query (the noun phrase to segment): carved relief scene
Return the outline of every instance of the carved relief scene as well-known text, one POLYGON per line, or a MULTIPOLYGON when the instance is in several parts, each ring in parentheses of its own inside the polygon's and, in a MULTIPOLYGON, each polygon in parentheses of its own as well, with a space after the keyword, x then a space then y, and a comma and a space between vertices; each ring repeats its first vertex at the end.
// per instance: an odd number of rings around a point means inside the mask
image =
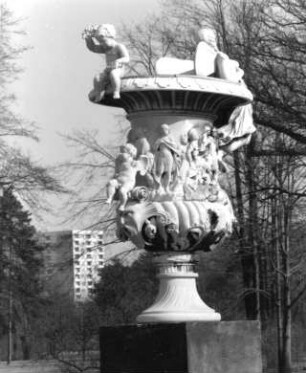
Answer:
POLYGON ((232 232, 232 226, 235 220, 231 204, 225 192, 221 187, 218 180, 219 174, 226 171, 226 167, 222 159, 223 152, 220 148, 219 133, 206 123, 200 121, 194 126, 186 121, 174 124, 176 132, 172 134, 171 126, 165 123, 161 124, 157 131, 158 136, 151 144, 142 129, 135 130, 131 129, 128 135, 128 142, 120 148, 120 152, 116 160, 116 168, 114 178, 107 184, 108 203, 116 203, 118 210, 118 233, 121 239, 125 240, 130 239, 139 247, 154 251, 190 251, 201 250, 208 251, 224 237, 232 232))
POLYGON ((125 77, 125 67, 129 62, 129 54, 125 47, 116 41, 116 32, 112 25, 106 25, 86 27, 83 35, 87 48, 92 52, 105 54, 106 68, 94 81, 93 90, 88 94, 91 101, 105 105, 122 107, 126 112, 131 125, 125 144, 120 145, 116 160, 114 175, 107 185, 107 204, 116 204, 118 236, 121 240, 130 240, 139 248, 154 252, 171 251, 190 252, 212 250, 223 238, 231 234, 236 221, 230 200, 220 184, 220 176, 226 173, 227 167, 223 158, 226 153, 231 152, 248 143, 255 129, 252 117, 252 96, 242 79, 244 73, 237 61, 232 60, 217 48, 216 34, 213 29, 203 28, 198 31, 198 44, 195 51, 194 60, 183 60, 171 57, 162 57, 156 61, 156 76, 138 77, 125 77))

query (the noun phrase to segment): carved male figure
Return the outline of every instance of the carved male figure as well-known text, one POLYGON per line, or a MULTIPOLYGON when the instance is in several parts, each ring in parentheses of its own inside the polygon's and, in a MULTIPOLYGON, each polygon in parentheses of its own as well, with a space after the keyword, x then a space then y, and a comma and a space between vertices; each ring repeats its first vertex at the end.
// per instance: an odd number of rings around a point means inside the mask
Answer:
POLYGON ((110 84, 112 88, 114 99, 120 99, 120 93, 121 79, 124 73, 125 66, 129 61, 129 55, 126 47, 115 40, 116 36, 116 31, 113 25, 108 24, 104 24, 100 26, 86 28, 83 33, 87 48, 94 53, 98 53, 105 54, 106 62, 106 67, 102 73, 95 76, 93 84, 95 86, 89 95, 90 100, 97 102, 101 101, 103 99, 107 85, 110 84))
POLYGON ((154 176, 157 183, 159 187, 159 192, 163 192, 170 193, 170 184, 177 175, 179 170, 180 164, 180 150, 178 146, 170 134, 170 129, 167 124, 163 124, 160 129, 161 133, 161 137, 157 139, 154 145, 155 156, 154 165, 154 176))

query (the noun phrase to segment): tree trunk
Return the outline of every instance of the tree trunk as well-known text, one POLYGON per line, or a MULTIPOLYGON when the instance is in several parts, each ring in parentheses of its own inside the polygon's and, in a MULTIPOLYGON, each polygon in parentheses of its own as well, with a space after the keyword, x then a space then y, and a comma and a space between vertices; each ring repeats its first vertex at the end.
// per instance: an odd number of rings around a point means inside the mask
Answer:
MULTIPOLYGON (((286 300, 284 305, 286 309, 284 313, 284 322, 282 340, 282 347, 283 347, 282 351, 280 370, 283 373, 291 373, 292 371, 292 365, 291 346, 292 342, 291 329, 291 314, 290 303, 288 307, 287 300, 286 300)), ((288 294, 288 296, 290 292, 289 290, 288 294)), ((287 289, 286 292, 288 291, 287 289)))
POLYGON ((252 141, 247 149, 246 156, 246 163, 247 167, 246 178, 248 190, 249 200, 249 215, 248 234, 248 238, 250 250, 250 254, 253 258, 254 266, 254 291, 255 303, 254 318, 261 321, 261 313, 260 282, 260 266, 259 268, 260 257, 258 241, 257 239, 259 230, 258 219, 258 210, 257 195, 255 183, 255 172, 256 166, 254 160, 251 156, 253 146, 252 141))
MULTIPOLYGON (((246 235, 245 224, 244 209, 243 205, 244 205, 242 189, 241 170, 240 156, 238 151, 234 152, 235 180, 236 193, 237 207, 237 211, 239 226, 239 251, 242 269, 243 286, 244 286, 245 291, 254 287, 254 262, 253 255, 250 250, 246 235)), ((245 308, 246 314, 247 319, 256 319, 256 304, 256 300, 253 293, 246 295, 244 300, 245 304, 245 308)))
MULTIPOLYGON (((283 305, 284 308, 283 315, 282 346, 281 366, 280 367, 281 372, 288 373, 292 373, 292 367, 291 346, 292 342, 291 333, 291 323, 292 319, 291 308, 291 301, 290 278, 290 265, 289 228, 290 217, 289 216, 290 212, 286 211, 285 210, 284 214, 283 243, 284 247, 283 252, 283 261, 284 273, 283 300, 284 298, 283 305)), ((285 208, 287 211, 288 207, 286 205, 285 208)))
POLYGON ((26 337, 27 336, 22 335, 21 337, 20 335, 21 346, 23 358, 23 360, 29 360, 30 358, 30 345, 26 337))
POLYGON ((283 333, 283 324, 282 303, 283 305, 282 296, 282 278, 281 271, 282 273, 281 257, 279 241, 277 236, 278 228, 279 230, 278 223, 279 218, 278 213, 278 209, 277 207, 278 201, 274 199, 272 210, 272 228, 274 247, 276 258, 276 297, 277 319, 277 340, 278 362, 279 370, 282 365, 283 337, 282 339, 283 333))

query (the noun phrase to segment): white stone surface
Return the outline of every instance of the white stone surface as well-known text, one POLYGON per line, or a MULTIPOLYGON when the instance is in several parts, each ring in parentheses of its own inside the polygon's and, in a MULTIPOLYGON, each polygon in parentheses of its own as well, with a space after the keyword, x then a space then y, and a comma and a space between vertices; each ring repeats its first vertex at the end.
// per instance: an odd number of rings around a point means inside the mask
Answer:
POLYGON ((157 276, 160 281, 159 293, 153 305, 139 315, 136 320, 139 323, 172 323, 181 322, 212 321, 221 321, 221 316, 203 302, 197 291, 196 284, 196 279, 199 275, 193 270, 194 265, 193 256, 189 254, 181 254, 169 253, 156 256, 155 263, 159 272, 157 276))
POLYGON ((164 57, 159 59, 158 59, 155 66, 157 75, 169 75, 195 73, 194 68, 194 62, 190 60, 185 60, 169 57, 164 57))

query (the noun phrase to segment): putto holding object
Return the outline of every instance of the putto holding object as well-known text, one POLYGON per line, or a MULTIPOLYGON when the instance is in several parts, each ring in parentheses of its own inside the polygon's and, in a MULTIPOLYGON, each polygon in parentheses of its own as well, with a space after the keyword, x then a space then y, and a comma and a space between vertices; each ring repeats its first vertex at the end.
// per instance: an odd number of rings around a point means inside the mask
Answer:
POLYGON ((110 84, 114 99, 120 99, 120 93, 121 79, 123 76, 125 71, 125 67, 129 62, 129 54, 125 46, 119 43, 115 40, 116 36, 116 31, 113 25, 109 24, 105 24, 98 26, 88 26, 84 31, 82 35, 85 40, 87 48, 91 51, 95 53, 105 54, 106 62, 106 67, 103 72, 95 76, 93 83, 94 88, 89 94, 89 99, 95 102, 99 102, 103 99, 109 85, 110 84))

